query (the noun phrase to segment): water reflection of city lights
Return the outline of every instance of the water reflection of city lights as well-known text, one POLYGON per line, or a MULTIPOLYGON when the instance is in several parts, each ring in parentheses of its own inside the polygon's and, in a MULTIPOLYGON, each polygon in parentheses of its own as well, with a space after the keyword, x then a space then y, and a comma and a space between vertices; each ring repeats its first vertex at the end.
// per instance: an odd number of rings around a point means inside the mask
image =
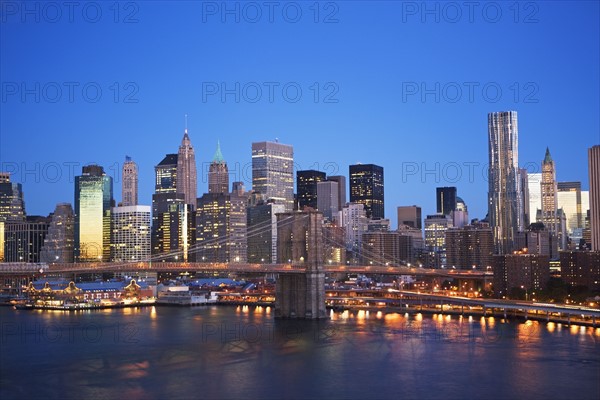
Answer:
POLYGON ((554 332, 556 329, 556 324, 553 322, 548 322, 547 325, 547 330, 550 332, 554 332))
POLYGON ((579 327, 575 325, 571 325, 570 328, 570 333, 575 335, 576 334, 578 333, 579 329, 579 327))

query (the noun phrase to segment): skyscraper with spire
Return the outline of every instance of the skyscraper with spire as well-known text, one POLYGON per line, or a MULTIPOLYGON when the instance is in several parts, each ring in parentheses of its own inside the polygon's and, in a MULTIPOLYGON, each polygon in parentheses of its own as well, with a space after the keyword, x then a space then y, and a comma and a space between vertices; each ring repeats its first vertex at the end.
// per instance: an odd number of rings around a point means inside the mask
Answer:
POLYGON ((518 135, 517 112, 512 111, 488 113, 488 122, 489 165, 488 178, 489 189, 488 194, 488 211, 490 223, 493 230, 496 253, 501 254, 511 253, 515 248, 515 241, 517 233, 524 230, 524 213, 521 188, 518 167, 518 135))
POLYGON ((557 187, 555 165, 550 153, 549 148, 547 148, 542 164, 541 198, 542 202, 541 217, 541 221, 550 232, 557 235, 558 227, 557 210, 558 206, 557 187))
POLYGON ((217 148, 212 161, 209 167, 208 178, 208 193, 229 193, 229 176, 227 164, 224 160, 221 151, 219 142, 217 142, 217 148))
POLYGON ((227 165, 222 156, 219 143, 208 173, 209 192, 197 199, 196 222, 196 243, 194 251, 196 261, 203 262, 247 262, 247 249, 246 234, 247 216, 246 212, 247 196, 236 184, 237 190, 230 193, 228 189, 229 181, 227 165))
POLYGON ((176 184, 177 192, 184 194, 185 203, 191 205, 193 210, 196 208, 197 188, 197 173, 195 159, 195 154, 188 134, 188 130, 186 126, 182 140, 178 153, 177 161, 176 184))
POLYGON ((122 206, 134 206, 138 204, 138 168, 136 163, 128 156, 126 156, 126 159, 122 169, 122 206))

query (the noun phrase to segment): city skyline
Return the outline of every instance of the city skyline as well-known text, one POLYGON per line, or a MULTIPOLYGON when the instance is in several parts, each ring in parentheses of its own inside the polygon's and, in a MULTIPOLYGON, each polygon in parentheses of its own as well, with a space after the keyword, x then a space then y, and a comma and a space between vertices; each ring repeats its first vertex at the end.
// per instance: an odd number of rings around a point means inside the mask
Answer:
MULTIPOLYGON (((218 158, 220 162, 227 162, 222 159, 220 143, 217 143, 217 152, 214 152, 209 161, 200 160, 195 163, 202 166, 198 170, 198 175, 196 179, 196 184, 198 188, 197 200, 204 194, 210 192, 209 187, 210 184, 211 168, 214 164, 216 159, 218 158)), ((121 164, 115 164, 110 166, 108 172, 103 164, 98 166, 103 167, 105 175, 112 179, 114 186, 112 190, 112 195, 116 205, 118 203, 118 199, 123 197, 123 191, 117 191, 116 188, 121 188, 124 183, 123 178, 123 170, 131 163, 133 163, 137 169, 136 173, 139 173, 139 166, 132 157, 126 155, 126 161, 121 164), (116 171, 115 175, 110 175, 109 171, 116 171)), ((45 213, 33 213, 29 211, 27 197, 29 185, 25 184, 26 185, 21 184, 22 194, 24 199, 25 211, 28 215, 42 215, 42 216, 50 214, 57 204, 66 203, 75 204, 70 201, 60 202, 54 204, 42 203, 42 206, 49 209, 49 211, 45 213)), ((432 187, 433 193, 427 193, 425 196, 433 198, 431 209, 424 210, 424 214, 434 214, 437 210, 437 190, 443 188, 438 186, 432 187)), ((83 167, 93 166, 98 164, 94 162, 76 166, 70 165, 69 168, 74 168, 73 172, 73 183, 78 175, 79 176, 83 167)), ((235 179, 238 178, 237 171, 227 171, 228 181, 228 186, 233 183, 239 181, 235 179)), ((387 205, 385 209, 387 211, 388 208, 393 208, 392 215, 395 215, 397 207, 405 206, 409 205, 410 201, 406 203, 394 203, 392 200, 392 205, 387 205)), ((294 194, 298 194, 296 174, 300 170, 294 170, 293 178, 294 194)), ((584 173, 583 179, 574 182, 580 183, 583 190, 588 182, 588 176, 584 173)), ((247 189, 253 191, 251 175, 250 178, 244 178, 241 182, 250 184, 247 189)), ((478 215, 470 214, 470 219, 475 218, 482 219, 486 216, 487 210, 484 210, 484 213, 478 215)), ((251 174, 251 161, 245 165, 246 174, 251 174)), ((20 182, 14 180, 13 174, 10 174, 10 181, 14 184, 20 184, 20 182)), ((167 157, 170 155, 175 157, 175 162, 177 162, 177 155, 175 151, 171 154, 167 153, 167 157)), ((394 226, 396 222, 395 219, 387 217, 394 226)), ((189 142, 190 139, 186 129, 184 135, 189 142)), ((539 175, 541 176, 542 167, 543 162, 540 162, 539 175)), ((138 200, 137 204, 143 205, 147 203, 138 200)), ((346 188, 346 195, 350 196, 349 188, 346 188)), ((557 177, 556 182, 560 183, 564 183, 567 181, 560 181, 557 177)), ((341 176, 348 178, 350 174, 344 175, 340 173, 341 176)), ((30 183, 31 186, 40 184, 42 183, 30 183)), ((460 193, 460 185, 457 188, 457 193, 460 193)), ((468 202, 466 203, 470 208, 472 203, 468 202)), ((262 143, 266 143, 264 142, 254 142, 250 144, 262 143)), ((152 167, 154 168, 161 163, 157 163, 152 167)), ((232 191, 232 187, 229 187, 228 191, 232 191)), ((151 200, 146 204, 152 204, 152 200, 151 200)), ((276 142, 266 141, 269 143, 278 143, 276 142)), ((317 172, 325 174, 322 170, 317 172)), ((388 203, 387 197, 385 195, 386 203, 388 203)), ((142 181, 140 186, 145 186, 142 181)), ((293 148, 293 144, 288 145, 293 148)), ((294 161, 294 166, 298 165, 294 161)), ((152 180, 155 184, 156 179, 152 180)), ((473 208, 477 209, 476 204, 473 208)), ((240 162, 235 164, 239 166, 240 162)), ((541 209, 541 200, 540 202, 540 211, 541 209)), ((532 221, 532 223, 535 219, 535 215, 532 221)), ((351 166, 350 165, 345 167, 347 168, 351 166)), ((356 165, 363 165, 362 163, 356 165)), ((422 207, 420 204, 416 204, 422 207)), ((227 167, 228 163, 225 164, 227 167)), ((587 148, 585 150, 587 153, 587 148)), ((251 159, 251 154, 249 158, 251 159)))
POLYGON ((435 208, 434 188, 455 185, 473 217, 485 217, 487 161, 485 115, 490 112, 513 109, 520 114, 520 166, 540 171, 540 153, 549 145, 557 166, 557 181, 580 181, 587 191, 585 150, 600 141, 598 55, 598 3, 544 2, 535 13, 521 8, 517 21, 509 4, 502 4, 502 18, 498 23, 485 20, 479 11, 470 23, 466 9, 456 24, 443 16, 407 14, 402 2, 368 7, 356 2, 337 4, 337 11, 320 6, 319 23, 313 23, 314 12, 302 3, 302 20, 296 24, 284 20, 279 12, 271 24, 265 11, 260 22, 203 14, 202 3, 180 3, 180 8, 166 10, 153 3, 140 3, 132 24, 122 22, 133 10, 121 10, 118 23, 113 22, 114 10, 103 8, 103 20, 95 24, 78 17, 70 24, 66 11, 58 22, 8 15, 0 36, 3 94, 0 124, 0 171, 14 170, 13 182, 23 183, 28 213, 46 215, 60 202, 71 201, 72 177, 88 162, 103 165, 115 182, 115 197, 120 198, 118 177, 125 154, 131 156, 139 168, 139 204, 151 204, 153 167, 165 153, 175 153, 188 113, 188 127, 196 155, 200 188, 204 185, 215 142, 219 139, 234 181, 244 181, 250 189, 250 143, 278 139, 294 146, 296 169, 318 169, 330 175, 345 175, 347 166, 361 162, 384 166, 387 181, 398 183, 386 187, 386 215, 395 215, 395 206, 419 204, 427 215, 435 208), (278 49, 276 58, 256 46, 266 40, 269 49, 278 49), (55 85, 63 88, 61 100, 52 103, 55 85), (92 103, 95 87, 101 87, 102 99, 92 103), (269 98, 268 82, 276 82, 272 103, 269 98), (292 102, 295 87, 302 89, 302 99, 292 102), (69 100, 68 82, 75 82, 73 102, 69 100), (262 89, 262 97, 253 103, 256 85, 262 89), (499 86, 503 95, 497 100, 491 96, 499 86), (378 21, 367 30, 361 29, 366 21, 378 21), (282 88, 289 83, 289 97, 282 97, 282 88), (490 42, 501 47, 488 53, 490 42), (454 102, 457 87, 461 89, 461 97, 454 102), (327 15, 338 22, 325 23, 327 15), (462 176, 455 180, 457 165, 462 176), (472 81, 473 99, 468 96, 472 81), (82 87, 90 88, 83 98, 82 87))

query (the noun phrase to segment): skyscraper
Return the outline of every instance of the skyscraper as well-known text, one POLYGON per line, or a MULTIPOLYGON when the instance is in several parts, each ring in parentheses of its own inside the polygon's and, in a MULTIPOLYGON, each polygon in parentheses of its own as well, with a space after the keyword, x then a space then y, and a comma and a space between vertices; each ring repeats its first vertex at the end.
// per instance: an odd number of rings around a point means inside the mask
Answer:
POLYGON ((333 221, 338 219, 338 207, 339 203, 338 194, 339 196, 338 187, 338 183, 333 181, 317 182, 317 209, 323 213, 324 220, 333 221))
POLYGON ((25 221, 25 206, 23 196, 22 187, 20 183, 12 183, 10 180, 10 173, 0 173, 0 262, 5 261, 5 254, 4 249, 5 245, 4 241, 5 237, 5 223, 8 221, 25 221))
POLYGON ((600 251, 600 145, 596 145, 588 149, 589 186, 589 196, 590 218, 592 251, 600 251))
POLYGON ((537 211, 541 209, 541 187, 542 173, 528 173, 527 176, 528 183, 529 203, 529 224, 537 222, 537 211))
POLYGON ((198 199, 198 207, 196 215, 196 244, 195 249, 196 261, 209 262, 247 262, 246 231, 247 221, 246 207, 247 195, 238 196, 234 193, 207 193, 198 199))
POLYGON ((218 141, 216 151, 212 161, 209 167, 208 178, 208 193, 229 193, 229 176, 227 164, 224 160, 221 151, 219 142, 218 141))
POLYGON ((257 142, 252 144, 252 189, 264 195, 267 200, 272 200, 279 204, 285 204, 285 211, 292 211, 294 207, 293 156, 293 146, 283 144, 276 142, 257 142))
POLYGON ((466 204, 462 198, 457 196, 456 201, 456 209, 450 213, 453 221, 453 227, 460 228, 465 226, 469 224, 468 208, 466 204))
POLYGON ((522 195, 518 170, 518 136, 517 113, 513 111, 488 113, 489 170, 488 175, 489 188, 488 195, 488 213, 490 222, 494 235, 496 253, 503 254, 512 252, 515 248, 515 238, 517 233, 524 230, 524 217, 522 195))
POLYGON ((381 219, 385 218, 384 207, 384 174, 383 167, 372 164, 359 164, 355 165, 350 165, 349 169, 350 181, 350 202, 364 204, 367 218, 377 219, 381 219))
POLYGON ((4 229, 5 229, 4 236, 5 241, 4 246, 4 252, 5 262, 17 262, 36 263, 40 262, 40 256, 50 221, 50 217, 32 216, 27 216, 25 221, 18 221, 14 220, 5 222, 4 229))
POLYGON ((582 199, 581 182, 557 182, 557 198, 558 208, 563 210, 565 214, 567 222, 567 231, 570 237, 576 229, 584 229, 584 219, 582 207, 582 199))
POLYGON ((558 233, 558 228, 557 211, 558 207, 556 175, 554 160, 553 161, 548 148, 547 147, 544 159, 542 162, 542 179, 541 184, 542 216, 541 221, 552 234, 557 235, 558 233))
POLYGON ((520 182, 522 197, 522 205, 524 217, 524 221, 523 223, 525 229, 530 225, 531 221, 530 200, 529 186, 528 175, 527 170, 523 168, 519 168, 518 170, 520 182))
POLYGON ((152 219, 151 250, 152 254, 170 254, 165 259, 173 260, 187 259, 187 250, 193 239, 193 232, 195 228, 192 206, 185 204, 185 195, 177 191, 178 159, 178 154, 167 154, 155 168, 155 192, 152 197, 152 219), (173 252, 182 252, 182 256, 177 255, 173 252))
POLYGON ((421 207, 414 205, 412 206, 401 206, 397 207, 398 225, 399 230, 402 225, 410 226, 409 227, 421 230, 422 228, 422 212, 421 207))
POLYGON ((44 240, 44 245, 40 254, 40 262, 47 263, 52 263, 56 262, 65 263, 72 263, 74 259, 74 217, 72 205, 68 203, 59 203, 56 207, 51 219, 47 234, 44 240))
POLYGON ((184 194, 185 204, 191 205, 194 210, 196 206, 197 190, 197 174, 194 149, 192 147, 187 128, 184 131, 184 135, 178 152, 177 163, 176 186, 178 193, 184 194))
POLYGON ((362 234, 367 231, 367 223, 368 221, 364 207, 364 204, 356 203, 349 203, 344 206, 340 213, 341 217, 341 225, 345 230, 346 250, 351 253, 350 257, 356 262, 359 258, 362 245, 362 234))
POLYGON ((110 257, 110 242, 111 208, 113 201, 113 185, 112 178, 106 175, 102 167, 97 165, 89 165, 82 168, 82 176, 75 176, 75 231, 74 256, 76 262, 89 262, 108 261, 110 257))
POLYGON ((119 262, 130 262, 149 261, 151 252, 151 206, 136 205, 134 206, 124 206, 112 208, 111 219, 112 217, 111 236, 111 260, 119 262))
POLYGON ((298 209, 301 210, 305 207, 310 207, 317 210, 317 185, 318 183, 326 180, 326 175, 324 172, 313 170, 296 171, 296 181, 298 204, 298 209))
POLYGON ((155 168, 155 193, 177 193, 177 183, 178 161, 178 154, 167 154, 159 164, 155 168))
POLYGON ((449 214, 456 209, 457 199, 457 191, 456 187, 436 187, 436 196, 437 214, 451 215, 449 214))
POLYGON ((138 168, 136 163, 128 156, 126 156, 126 160, 123 165, 122 172, 122 206, 134 206, 138 204, 138 168))
POLYGON ((0 221, 8 221, 12 220, 17 221, 25 221, 25 206, 23 196, 22 185, 19 183, 10 182, 10 173, 0 173, 0 221))
POLYGON ((447 265, 446 254, 446 231, 452 227, 452 217, 442 214, 435 214, 433 215, 427 215, 425 221, 425 243, 428 254, 428 265, 431 267, 439 268, 447 265))
POLYGON ((446 231, 445 238, 447 261, 447 265, 461 269, 472 269, 473 266, 485 270, 492 265, 493 248, 494 249, 492 230, 488 226, 478 225, 467 225, 461 228, 451 228, 446 231))
POLYGON ((248 262, 253 263, 275 263, 277 259, 277 214, 284 212, 285 208, 283 204, 267 203, 262 203, 247 208, 247 228, 248 232, 247 239, 247 254, 248 262))
POLYGON ((346 177, 341 175, 338 175, 334 176, 330 176, 326 179, 329 181, 337 182, 338 184, 338 209, 341 210, 344 206, 346 203, 346 177))

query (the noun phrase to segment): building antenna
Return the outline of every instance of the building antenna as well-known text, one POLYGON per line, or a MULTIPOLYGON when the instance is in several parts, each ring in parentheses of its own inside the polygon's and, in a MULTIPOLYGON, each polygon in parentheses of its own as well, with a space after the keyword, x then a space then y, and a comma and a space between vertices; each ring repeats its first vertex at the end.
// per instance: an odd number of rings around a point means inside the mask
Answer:
POLYGON ((187 114, 183 114, 185 115, 185 133, 187 133, 188 129, 187 119, 188 115, 187 114))

